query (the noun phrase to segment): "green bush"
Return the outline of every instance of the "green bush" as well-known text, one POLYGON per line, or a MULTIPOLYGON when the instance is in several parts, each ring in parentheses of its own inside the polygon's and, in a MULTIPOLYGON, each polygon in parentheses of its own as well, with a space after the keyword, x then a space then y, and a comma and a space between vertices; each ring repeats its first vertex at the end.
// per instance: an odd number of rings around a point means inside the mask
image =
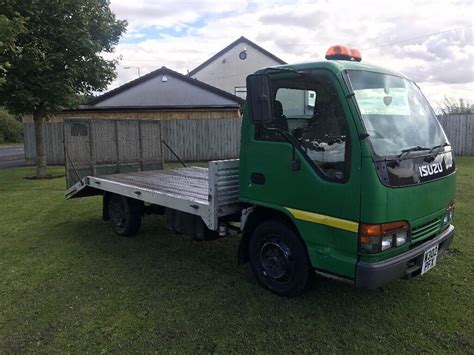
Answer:
POLYGON ((444 101, 440 109, 441 113, 445 115, 459 115, 474 114, 474 104, 472 104, 467 100, 462 98, 456 99, 445 96, 444 101))
POLYGON ((8 142, 9 143, 13 143, 22 142, 23 138, 23 128, 22 123, 18 121, 15 117, 4 110, 0 108, 0 143, 8 142))

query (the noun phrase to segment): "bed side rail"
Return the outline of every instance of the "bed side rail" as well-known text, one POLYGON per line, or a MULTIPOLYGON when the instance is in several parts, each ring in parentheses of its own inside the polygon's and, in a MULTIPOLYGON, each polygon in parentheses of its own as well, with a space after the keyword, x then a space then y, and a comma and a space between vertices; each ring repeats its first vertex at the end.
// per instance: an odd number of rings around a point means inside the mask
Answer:
POLYGON ((218 217, 225 216, 239 211, 239 159, 233 159, 229 160, 210 161, 208 166, 209 178, 209 217, 210 219, 208 225, 212 226, 210 229, 216 230, 218 226, 218 217))

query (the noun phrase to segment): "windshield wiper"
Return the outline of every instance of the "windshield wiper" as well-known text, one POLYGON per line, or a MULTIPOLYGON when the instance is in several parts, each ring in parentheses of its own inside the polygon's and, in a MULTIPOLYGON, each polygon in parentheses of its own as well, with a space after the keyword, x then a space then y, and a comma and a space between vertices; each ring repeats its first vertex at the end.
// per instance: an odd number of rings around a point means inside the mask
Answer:
POLYGON ((422 147, 418 145, 418 146, 413 147, 401 150, 401 152, 398 156, 398 158, 400 158, 407 154, 411 152, 418 151, 422 151, 426 150, 430 151, 431 149, 432 148, 422 147))
POLYGON ((438 145, 432 147, 429 152, 429 156, 425 158, 425 161, 430 162, 434 160, 436 156, 440 153, 441 149, 445 147, 445 146, 449 146, 449 143, 445 142, 445 143, 438 145), (436 153, 434 155, 433 153, 436 149, 436 153))
POLYGON ((442 148, 446 146, 450 146, 449 145, 446 141, 445 143, 438 145, 434 146, 430 149, 429 154, 432 154, 435 149, 437 149, 436 154, 433 155, 436 156, 439 154, 439 153, 441 149, 442 148))

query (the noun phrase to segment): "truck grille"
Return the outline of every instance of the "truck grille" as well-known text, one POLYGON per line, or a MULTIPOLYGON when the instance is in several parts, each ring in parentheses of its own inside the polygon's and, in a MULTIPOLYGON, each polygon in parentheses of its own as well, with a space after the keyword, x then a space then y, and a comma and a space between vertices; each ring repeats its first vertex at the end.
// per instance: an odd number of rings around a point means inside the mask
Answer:
POLYGON ((434 235, 438 233, 441 229, 442 217, 439 217, 426 223, 418 226, 412 229, 412 232, 411 237, 412 241, 417 241, 434 235))

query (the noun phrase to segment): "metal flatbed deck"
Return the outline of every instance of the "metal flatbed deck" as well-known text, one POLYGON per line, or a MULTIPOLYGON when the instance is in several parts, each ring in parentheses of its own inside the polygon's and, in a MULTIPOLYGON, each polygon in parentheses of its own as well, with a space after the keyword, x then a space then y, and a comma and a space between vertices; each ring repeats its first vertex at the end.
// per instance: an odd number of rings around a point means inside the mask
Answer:
POLYGON ((190 167, 173 170, 144 171, 140 172, 121 174, 117 174, 102 176, 101 178, 109 181, 138 188, 165 194, 184 200, 192 202, 198 202, 204 204, 208 204, 208 198, 209 178, 208 169, 199 167, 190 167))
POLYGON ((196 215, 201 216, 209 229, 216 230, 218 225, 218 218, 239 211, 239 177, 238 160, 209 161, 209 168, 193 167, 170 170, 160 170, 124 173, 100 176, 87 176, 67 190, 65 194, 65 198, 75 198, 101 194, 105 191, 140 200, 149 203, 166 207, 196 215))

